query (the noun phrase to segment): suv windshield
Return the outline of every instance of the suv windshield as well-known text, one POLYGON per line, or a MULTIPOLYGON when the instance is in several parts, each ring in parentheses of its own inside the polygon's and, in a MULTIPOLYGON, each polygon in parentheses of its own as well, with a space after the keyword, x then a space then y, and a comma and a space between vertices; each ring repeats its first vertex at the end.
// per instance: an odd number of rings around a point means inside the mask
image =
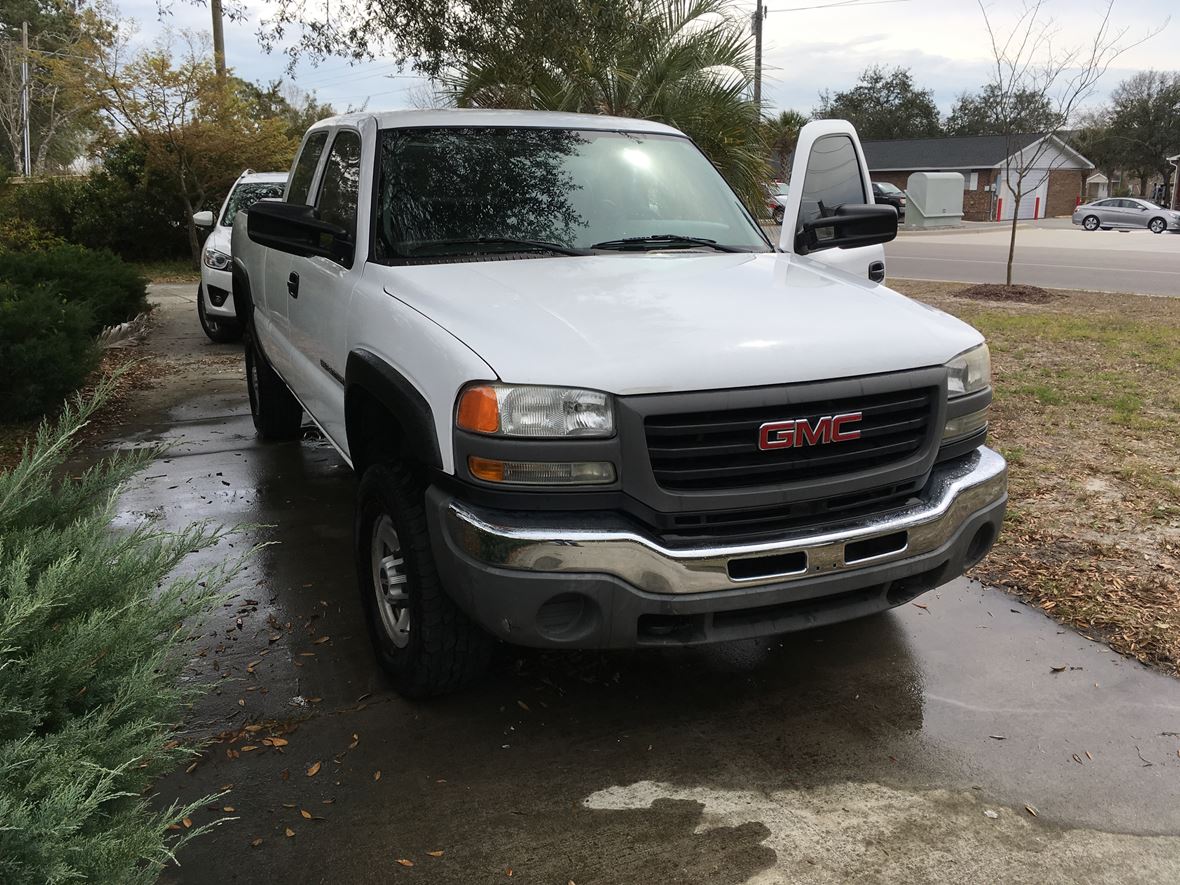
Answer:
POLYGON ((224 226, 232 226, 236 214, 243 209, 247 209, 260 199, 282 198, 286 182, 241 183, 231 193, 220 222, 224 226))
POLYGON ((375 243, 376 259, 387 261, 481 253, 523 251, 568 254, 600 245, 616 249, 625 240, 627 251, 652 248, 721 248, 725 251, 771 251, 760 229, 718 172, 688 138, 613 131, 494 127, 387 129, 381 137, 375 243))
POLYGON ((877 182, 876 185, 882 193, 897 195, 903 192, 896 186, 887 182, 877 182))

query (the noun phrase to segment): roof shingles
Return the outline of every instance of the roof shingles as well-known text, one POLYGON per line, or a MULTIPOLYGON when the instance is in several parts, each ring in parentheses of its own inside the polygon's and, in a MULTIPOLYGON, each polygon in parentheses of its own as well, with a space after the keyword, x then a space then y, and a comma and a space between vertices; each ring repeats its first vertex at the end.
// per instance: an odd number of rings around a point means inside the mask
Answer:
POLYGON ((877 171, 984 169, 997 166, 1011 153, 1016 153, 1039 139, 1039 134, 1013 135, 1011 143, 1004 135, 982 136, 955 136, 951 137, 865 141, 862 145, 870 170, 877 171))

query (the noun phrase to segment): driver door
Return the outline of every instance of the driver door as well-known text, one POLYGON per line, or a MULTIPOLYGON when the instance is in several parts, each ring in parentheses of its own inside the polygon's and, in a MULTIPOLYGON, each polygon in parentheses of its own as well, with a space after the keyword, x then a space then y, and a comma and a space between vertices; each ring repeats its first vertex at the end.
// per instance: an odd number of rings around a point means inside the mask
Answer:
POLYGON ((793 254, 804 254, 829 266, 877 282, 885 278, 884 246, 878 244, 865 246, 812 249, 805 254, 800 244, 803 223, 814 218, 831 216, 841 205, 874 204, 873 192, 868 169, 856 132, 851 123, 840 120, 819 120, 807 124, 801 129, 793 159, 791 175, 779 245, 782 250, 793 254))

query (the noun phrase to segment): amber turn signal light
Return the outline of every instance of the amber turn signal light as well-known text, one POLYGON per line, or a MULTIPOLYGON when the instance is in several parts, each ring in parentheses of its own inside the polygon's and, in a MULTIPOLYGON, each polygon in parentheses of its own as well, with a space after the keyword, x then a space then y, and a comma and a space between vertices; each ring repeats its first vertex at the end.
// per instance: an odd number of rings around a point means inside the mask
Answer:
POLYGON ((475 386, 467 389, 461 395, 458 407, 457 424, 460 429, 481 433, 496 433, 499 429, 499 406, 496 391, 490 386, 475 386))
POLYGON ((498 460, 487 459, 469 455, 468 462, 468 467, 474 477, 487 482, 503 482, 505 478, 505 462, 498 460))

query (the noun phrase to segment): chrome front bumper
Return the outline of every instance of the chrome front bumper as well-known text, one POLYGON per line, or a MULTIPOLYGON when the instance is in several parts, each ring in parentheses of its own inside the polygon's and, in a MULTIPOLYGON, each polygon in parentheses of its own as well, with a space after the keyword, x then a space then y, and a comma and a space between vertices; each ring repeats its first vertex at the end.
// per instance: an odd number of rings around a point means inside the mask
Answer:
MULTIPOLYGON (((488 568, 536 574, 593 574, 614 577, 643 593, 680 596, 805 581, 916 559, 947 547, 973 516, 1007 499, 1007 468, 1003 457, 983 446, 962 459, 937 467, 918 501, 911 506, 815 532, 797 531, 770 542, 676 548, 662 545, 613 514, 525 514, 483 510, 453 499, 446 503, 441 522, 449 548, 488 568), (855 543, 855 556, 847 548, 855 543)), ((997 524, 988 523, 990 536, 981 539, 981 557, 994 540, 997 524)), ((968 545, 966 566, 974 558, 968 545)))

